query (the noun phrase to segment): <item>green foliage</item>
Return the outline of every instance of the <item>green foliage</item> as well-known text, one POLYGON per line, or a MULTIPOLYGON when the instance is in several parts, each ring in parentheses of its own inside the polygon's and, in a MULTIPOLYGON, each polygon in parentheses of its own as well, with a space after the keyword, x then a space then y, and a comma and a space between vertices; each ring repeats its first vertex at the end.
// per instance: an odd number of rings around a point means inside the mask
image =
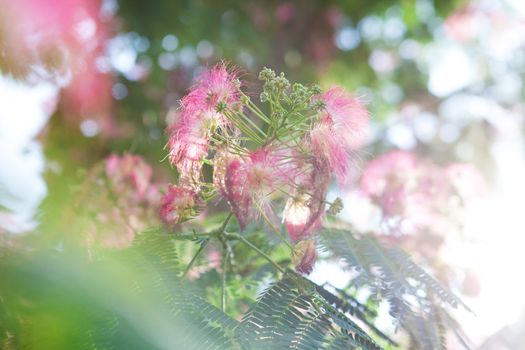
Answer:
MULTIPOLYGON (((0 342, 3 348, 148 349, 229 349, 233 348, 254 349, 380 349, 382 343, 387 348, 396 347, 397 343, 373 325, 377 314, 374 306, 362 304, 356 298, 344 291, 318 285, 291 271, 276 279, 253 301, 244 285, 254 278, 249 289, 252 293, 273 274, 255 273, 244 276, 232 272, 228 282, 229 296, 235 300, 238 296, 250 308, 239 322, 210 303, 198 283, 206 284, 206 274, 194 283, 181 275, 185 269, 176 252, 180 237, 170 236, 158 230, 151 230, 138 235, 133 245, 125 250, 92 252, 91 261, 79 251, 67 253, 59 250, 23 252, 4 247, 0 252, 0 342)), ((389 301, 391 317, 412 337, 412 346, 423 349, 445 349, 444 332, 446 327, 452 328, 460 337, 459 327, 442 307, 445 303, 455 307, 460 301, 397 249, 384 247, 371 237, 356 235, 344 230, 329 230, 322 235, 321 242, 333 255, 346 261, 349 267, 360 271, 360 276, 351 282, 357 288, 369 287, 374 292, 373 299, 389 301)))
POLYGON ((371 338, 358 326, 344 315, 329 304, 316 290, 312 285, 293 273, 287 273, 281 280, 267 289, 243 319, 237 333, 239 339, 245 348, 268 349, 296 348, 303 349, 347 349, 352 348, 375 349, 379 348, 371 338))
POLYGON ((351 282, 359 287, 366 287, 370 289, 376 299, 388 301, 390 308, 390 314, 396 326, 402 328, 410 334, 412 341, 418 348, 431 349, 445 349, 444 335, 445 329, 442 319, 445 312, 443 308, 446 304, 456 309, 460 305, 469 310, 467 306, 458 298, 442 286, 439 282, 411 260, 409 256, 397 247, 386 247, 369 235, 359 235, 347 230, 337 229, 327 229, 320 236, 323 247, 335 257, 346 263, 349 269, 356 271, 359 275, 351 282))
POLYGON ((0 292, 2 322, 0 322, 0 343, 13 343, 15 348, 90 349, 203 349, 230 348, 233 330, 237 322, 218 310, 195 293, 178 275, 180 269, 172 238, 156 232, 149 232, 140 236, 135 245, 129 249, 115 253, 99 254, 90 263, 79 257, 55 251, 39 253, 38 255, 6 252, 2 254, 0 292))

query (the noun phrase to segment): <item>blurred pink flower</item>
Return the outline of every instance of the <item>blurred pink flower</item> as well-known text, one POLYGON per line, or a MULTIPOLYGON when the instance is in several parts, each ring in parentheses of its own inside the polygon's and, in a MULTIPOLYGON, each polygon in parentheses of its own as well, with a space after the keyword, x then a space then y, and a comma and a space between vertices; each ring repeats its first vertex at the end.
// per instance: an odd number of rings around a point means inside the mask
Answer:
POLYGON ((191 269, 188 271, 187 276, 190 280, 197 280, 200 276, 208 271, 213 270, 217 270, 221 271, 222 259, 222 252, 214 246, 206 250, 205 259, 206 263, 198 265, 193 265, 191 269))
POLYGON ((160 212, 161 217, 165 224, 170 225, 178 224, 195 216, 199 212, 202 202, 198 194, 194 190, 180 186, 170 185, 166 194, 162 198, 160 212))
POLYGON ((445 168, 437 166, 426 160, 418 157, 412 153, 404 151, 392 151, 369 162, 363 172, 361 180, 361 190, 375 203, 380 207, 387 227, 401 234, 424 232, 431 234, 443 235, 453 231, 457 224, 455 220, 462 209, 464 200, 481 195, 484 187, 484 180, 471 164, 453 164, 445 168))
POLYGON ((460 42, 465 42, 476 39, 480 30, 482 29, 482 23, 481 16, 475 8, 468 6, 470 7, 464 7, 457 10, 447 17, 445 21, 445 31, 451 38, 460 42))
POLYGON ((131 189, 133 191, 132 196, 136 196, 140 200, 145 197, 151 184, 152 170, 151 166, 144 161, 140 156, 129 154, 124 154, 122 157, 116 154, 112 154, 106 158, 106 174, 114 190, 117 194, 122 196, 131 189))
POLYGON ((97 170, 91 173, 86 184, 86 191, 92 196, 90 201, 81 200, 79 210, 86 213, 87 223, 87 241, 89 245, 96 244, 111 248, 126 248, 132 243, 136 235, 148 226, 157 225, 161 222, 158 214, 160 201, 159 185, 152 182, 152 168, 143 158, 137 155, 127 153, 121 156, 114 154, 108 156, 97 170))
POLYGON ((101 19, 101 1, 97 0, 6 0, 0 6, 0 22, 7 23, 0 31, 0 36, 7 55, 0 59, 0 64, 4 64, 9 72, 20 77, 26 77, 31 74, 45 78, 68 77, 69 81, 63 90, 61 105, 64 117, 70 120, 90 119, 97 122, 102 132, 111 133, 114 127, 111 117, 111 108, 112 104, 111 91, 112 78, 110 74, 100 72, 96 67, 96 60, 104 54, 106 41, 109 37, 109 19, 101 19), (45 73, 42 72, 42 65, 45 69, 45 73))
POLYGON ((293 19, 294 18, 296 13, 296 9, 294 4, 290 2, 285 2, 277 6, 275 13, 277 20, 282 23, 286 23, 293 19))
POLYGON ((211 249, 207 252, 206 257, 207 262, 208 260, 208 268, 211 269, 216 269, 220 267, 221 266, 222 258, 222 254, 220 250, 216 249, 211 249))
POLYGON ((408 186, 412 186, 414 182, 414 177, 419 165, 418 158, 412 153, 405 151, 392 151, 374 159, 368 163, 362 174, 361 181, 361 189, 368 195, 376 199, 384 197, 387 201, 396 202, 394 199, 397 197, 401 198, 404 193, 398 193, 403 191, 408 186))
POLYGON ((99 130, 106 136, 115 136, 118 132, 117 124, 113 118, 113 99, 111 93, 113 82, 112 74, 99 72, 95 64, 96 57, 101 53, 90 56, 84 56, 85 61, 78 64, 75 68, 70 83, 62 90, 61 99, 61 105, 64 117, 71 123, 77 123, 82 120, 90 120, 95 122, 99 130))

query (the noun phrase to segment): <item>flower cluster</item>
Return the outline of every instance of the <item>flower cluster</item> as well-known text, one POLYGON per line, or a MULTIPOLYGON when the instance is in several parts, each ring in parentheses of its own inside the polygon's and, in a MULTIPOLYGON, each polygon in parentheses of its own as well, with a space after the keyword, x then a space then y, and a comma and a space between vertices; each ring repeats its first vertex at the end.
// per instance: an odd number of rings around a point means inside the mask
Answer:
MULTIPOLYGON (((322 226, 322 220, 326 212, 326 196, 330 182, 335 177, 341 185, 347 182, 352 152, 361 144, 369 115, 361 101, 337 86, 323 93, 319 87, 290 83, 282 74, 278 75, 270 69, 263 69, 258 78, 264 82, 260 100, 268 106, 266 114, 241 89, 242 84, 234 70, 230 70, 223 64, 219 64, 201 75, 189 92, 182 100, 178 119, 169 129, 170 135, 168 143, 169 159, 179 172, 179 184, 171 186, 162 201, 162 217, 167 224, 178 223, 193 217, 206 202, 218 195, 228 202, 241 230, 245 229, 250 222, 262 221, 279 234, 279 225, 283 222, 293 247, 292 258, 299 272, 307 274, 311 272, 316 259, 316 253, 314 236, 322 226), (210 165, 214 174, 212 181, 206 181, 205 170, 210 165), (282 215, 278 214, 277 206, 282 206, 282 215)), ((335 214, 341 205, 340 200, 329 208, 335 214)))
MULTIPOLYGON (((411 152, 405 151, 391 151, 370 161, 363 171, 361 181, 361 192, 380 210, 381 225, 379 237, 390 244, 396 245, 410 252, 418 262, 432 267, 439 279, 446 283, 453 283, 458 277, 444 257, 440 252, 455 246, 461 225, 465 210, 472 201, 481 197, 486 190, 486 183, 475 167, 470 164, 456 163, 445 166, 439 166, 411 152)), ((463 271, 465 292, 476 292, 475 276, 469 270, 463 271)))
POLYGON ((88 220, 88 240, 93 243, 97 242, 106 247, 117 248, 125 248, 133 242, 135 235, 156 219, 160 200, 159 186, 152 181, 152 167, 139 156, 127 153, 123 155, 112 154, 105 159, 104 164, 103 175, 97 171, 93 174, 93 179, 87 179, 96 183, 90 183, 91 195, 95 194, 98 198, 95 202, 84 208, 94 220, 88 220))
POLYGON ((456 163, 443 167, 438 166, 408 151, 391 151, 369 162, 362 175, 361 182, 361 190, 381 209, 386 229, 397 235, 410 234, 421 232, 437 235, 450 231, 451 217, 460 212, 466 201, 476 197, 483 193, 485 188, 485 182, 479 173, 472 165, 456 163))
POLYGON ((230 124, 227 113, 236 109, 239 102, 239 84, 235 73, 228 71, 225 65, 221 64, 206 72, 201 75, 189 93, 182 99, 180 116, 176 123, 171 127, 171 133, 168 146, 169 150, 169 157, 172 164, 176 166, 181 177, 181 183, 194 184, 198 182, 203 160, 209 152, 211 137, 218 128, 224 133, 228 131, 230 124))

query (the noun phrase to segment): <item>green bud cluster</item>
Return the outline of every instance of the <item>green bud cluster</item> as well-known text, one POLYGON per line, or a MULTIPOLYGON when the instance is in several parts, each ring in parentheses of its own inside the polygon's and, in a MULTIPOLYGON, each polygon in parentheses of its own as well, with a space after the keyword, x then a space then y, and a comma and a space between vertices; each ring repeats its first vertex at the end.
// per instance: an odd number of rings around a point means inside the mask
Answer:
POLYGON ((224 101, 219 101, 216 106, 215 108, 218 113, 220 113, 224 112, 227 108, 228 106, 226 102, 224 101))
POLYGON ((336 215, 341 212, 341 211, 344 207, 343 202, 341 198, 337 197, 330 206, 328 210, 327 209, 327 214, 332 216, 336 215))
MULTIPOLYGON (((306 86, 302 84, 296 83, 292 85, 282 72, 278 76, 272 69, 264 67, 259 74, 259 80, 264 81, 263 91, 260 95, 260 101, 264 103, 277 101, 288 105, 292 109, 314 109, 314 101, 311 101, 312 97, 320 93, 321 89, 318 85, 306 86)), ((315 110, 317 111, 321 109, 319 104, 315 104, 315 110)))

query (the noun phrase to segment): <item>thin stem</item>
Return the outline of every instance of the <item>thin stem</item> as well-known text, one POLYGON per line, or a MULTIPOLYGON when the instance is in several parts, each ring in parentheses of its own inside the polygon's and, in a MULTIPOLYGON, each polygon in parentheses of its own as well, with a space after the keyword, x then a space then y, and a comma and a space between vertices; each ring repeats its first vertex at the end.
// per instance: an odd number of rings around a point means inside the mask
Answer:
POLYGON ((223 273, 222 273, 221 294, 221 308, 222 312, 225 312, 226 306, 226 286, 227 270, 228 250, 228 249, 226 241, 223 241, 222 267, 223 273))
MULTIPOLYGON (((247 149, 235 144, 236 143, 228 142, 230 143, 226 143, 227 147, 230 151, 232 153, 236 155, 243 156, 249 155, 247 149)), ((224 141, 225 141, 225 139, 219 140, 221 139, 217 139, 213 136, 209 136, 211 140, 220 144, 224 141)), ((221 137, 223 136, 215 135, 221 137)), ((218 147, 214 148, 217 149, 217 148, 218 147)))
POLYGON ((252 113, 267 124, 270 125, 270 120, 259 110, 253 107, 251 104, 254 104, 252 103, 250 104, 248 104, 247 107, 252 113))
POLYGON ((229 249, 227 241, 225 235, 225 229, 233 215, 233 212, 230 211, 228 215, 223 223, 220 228, 219 233, 219 239, 222 243, 223 252, 222 253, 222 266, 223 274, 222 272, 221 295, 221 310, 225 313, 226 305, 226 288, 227 268, 227 264, 229 256, 229 249))
POLYGON ((263 141, 255 131, 240 118, 236 117, 234 114, 232 115, 229 110, 225 110, 223 114, 236 126, 245 134, 251 137, 252 139, 260 144, 262 144, 263 141))
POLYGON ((220 230, 223 234, 224 232, 224 231, 228 223, 232 217, 233 216, 233 212, 230 211, 230 212, 225 220, 222 225, 220 230))
POLYGON ((285 273, 285 270, 280 266, 270 257, 249 241, 247 239, 240 235, 235 233, 231 233, 226 235, 226 238, 231 239, 237 239, 241 241, 255 251, 262 257, 266 259, 269 263, 282 273, 285 273))
MULTIPOLYGON (((198 257, 204 249, 208 243, 209 241, 210 240, 206 240, 199 248, 198 250, 188 265, 183 273, 182 277, 186 276, 186 275, 193 265, 198 257)), ((224 231, 233 214, 234 213, 230 212, 221 226, 221 227, 218 232, 220 236, 221 235, 224 234, 224 231)), ((194 232, 193 236, 212 236, 216 234, 215 232, 209 233, 198 234, 194 232)), ((225 248, 225 254, 227 254, 227 250, 225 248)))
POLYGON ((179 240, 191 240, 196 238, 205 237, 210 237, 215 235, 215 233, 211 232, 201 233, 197 233, 195 232, 191 234, 179 234, 174 236, 174 239, 179 240))
POLYGON ((247 116, 242 112, 238 112, 238 116, 239 115, 250 125, 263 136, 266 138, 267 135, 247 116))
POLYGON ((204 249, 208 243, 208 240, 206 240, 200 247, 187 266, 185 270, 182 275, 182 277, 185 277, 188 272, 191 268, 196 260, 200 254, 204 249))
POLYGON ((270 121, 265 115, 252 100, 248 96, 241 92, 245 97, 247 97, 248 104, 246 106, 252 111, 257 114, 257 116, 268 124, 270 124, 270 121))

